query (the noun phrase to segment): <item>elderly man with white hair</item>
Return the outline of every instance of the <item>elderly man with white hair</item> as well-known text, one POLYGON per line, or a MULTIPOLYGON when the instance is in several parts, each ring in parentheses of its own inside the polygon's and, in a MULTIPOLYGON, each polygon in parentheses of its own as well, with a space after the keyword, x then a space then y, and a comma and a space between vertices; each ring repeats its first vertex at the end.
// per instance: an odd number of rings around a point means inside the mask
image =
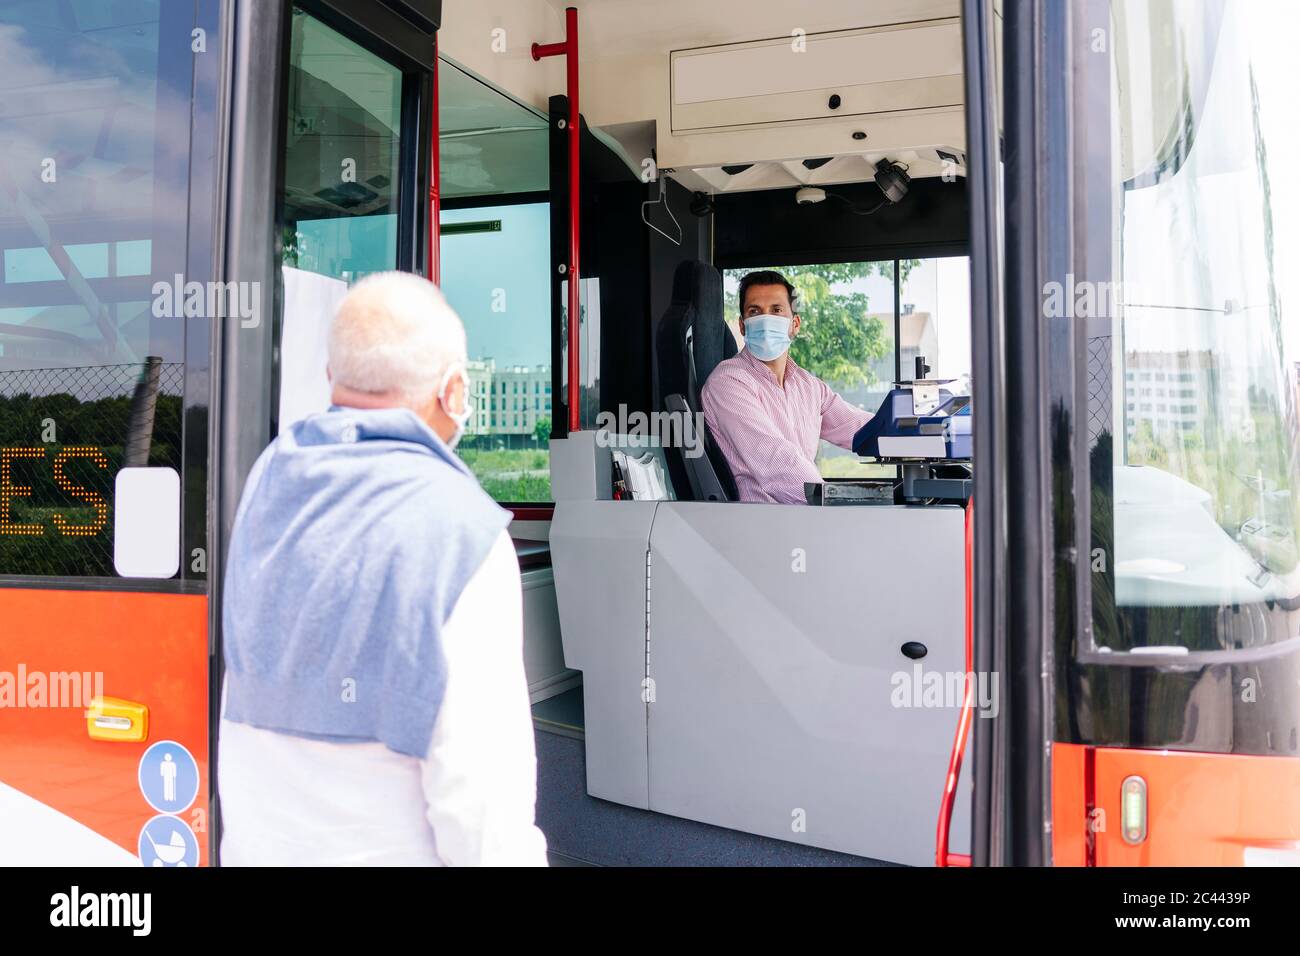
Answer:
POLYGON ((522 659, 522 603, 518 564, 506 527, 509 515, 489 498, 453 451, 469 415, 465 329, 434 285, 412 274, 384 273, 357 282, 341 304, 330 328, 328 359, 333 407, 293 425, 261 455, 250 474, 237 514, 226 572, 223 614, 225 676, 218 773, 223 825, 222 862, 231 865, 546 865, 545 839, 534 824, 536 771, 531 719, 522 659))

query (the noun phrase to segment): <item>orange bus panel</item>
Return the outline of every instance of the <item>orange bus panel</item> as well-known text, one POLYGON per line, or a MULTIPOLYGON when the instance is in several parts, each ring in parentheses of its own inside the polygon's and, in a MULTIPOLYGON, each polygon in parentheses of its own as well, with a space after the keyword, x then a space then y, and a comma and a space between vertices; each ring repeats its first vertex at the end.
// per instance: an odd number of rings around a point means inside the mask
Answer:
POLYGON ((195 831, 202 865, 208 863, 209 794, 208 711, 209 702, 208 605, 207 596, 142 592, 0 588, 0 671, 36 673, 101 673, 103 695, 143 703, 149 710, 148 738, 139 742, 90 739, 83 707, 5 707, 0 710, 0 781, 98 832, 135 855, 142 826, 156 814, 140 792, 137 774, 141 756, 151 743, 172 739, 187 748, 199 767, 199 792, 192 806, 179 816, 195 831))
POLYGON ((1086 858, 1089 806, 1095 806, 1095 866, 1242 866, 1248 850, 1300 852, 1300 758, 1094 747, 1057 743, 1053 748, 1053 821, 1055 860, 1059 865, 1079 865, 1081 845, 1086 858), (1121 785, 1130 774, 1140 776, 1147 785, 1147 838, 1129 846, 1121 834, 1121 785), (1091 749, 1092 769, 1087 769, 1091 749))

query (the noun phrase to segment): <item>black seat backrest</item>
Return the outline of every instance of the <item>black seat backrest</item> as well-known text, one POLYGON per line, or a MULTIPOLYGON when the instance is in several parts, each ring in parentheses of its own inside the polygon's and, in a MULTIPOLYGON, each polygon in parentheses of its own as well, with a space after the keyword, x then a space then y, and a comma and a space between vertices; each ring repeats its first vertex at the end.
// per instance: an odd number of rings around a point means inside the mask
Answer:
MULTIPOLYGON (((702 420, 701 388, 718 363, 738 353, 735 340, 724 320, 721 274, 709 264, 696 260, 688 260, 679 264, 674 275, 672 301, 660 320, 656 335, 659 375, 659 400, 661 408, 675 413, 688 413, 691 421, 702 420)), ((726 461, 705 427, 700 438, 704 443, 705 455, 690 458, 681 447, 667 451, 670 474, 679 498, 697 500, 736 500, 735 481, 726 461)))

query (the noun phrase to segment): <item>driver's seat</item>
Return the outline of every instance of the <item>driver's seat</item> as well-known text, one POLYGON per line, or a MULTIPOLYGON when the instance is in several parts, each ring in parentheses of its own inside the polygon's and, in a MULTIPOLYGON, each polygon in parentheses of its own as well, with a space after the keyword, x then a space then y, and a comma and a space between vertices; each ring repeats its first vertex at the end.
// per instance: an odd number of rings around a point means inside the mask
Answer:
MULTIPOLYGON (((680 262, 674 274, 672 301, 659 322, 656 338, 659 364, 659 390, 663 408, 688 423, 703 422, 700 389, 720 361, 738 354, 735 340, 723 317, 723 296, 721 274, 712 266, 697 259, 680 262)), ((686 456, 683 448, 667 449, 669 471, 679 498, 701 501, 737 500, 736 484, 726 460, 704 426, 699 437, 706 453, 693 458, 686 456)))

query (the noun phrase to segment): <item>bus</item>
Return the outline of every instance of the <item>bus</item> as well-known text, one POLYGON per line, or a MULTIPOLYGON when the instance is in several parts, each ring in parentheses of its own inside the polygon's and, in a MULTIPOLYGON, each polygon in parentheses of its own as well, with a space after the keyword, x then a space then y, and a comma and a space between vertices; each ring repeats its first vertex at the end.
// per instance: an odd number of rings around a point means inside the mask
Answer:
POLYGON ((324 331, 348 285, 371 273, 400 269, 436 280, 467 327, 473 412, 458 452, 490 495, 510 510, 524 593, 524 647, 538 758, 538 819, 555 865, 1251 866, 1300 864, 1300 302, 1300 187, 1285 165, 1298 151, 1284 41, 1300 23, 1284 0, 714 0, 446 0, 132 0, 95 4, 2 0, 0 21, 0 864, 219 866, 218 759, 224 563, 244 477, 279 431, 328 405, 324 331), (740 346, 738 280, 756 269, 779 269, 798 290, 802 325, 790 355, 887 432, 849 450, 822 443, 805 504, 744 503, 701 414, 700 387, 740 346))

